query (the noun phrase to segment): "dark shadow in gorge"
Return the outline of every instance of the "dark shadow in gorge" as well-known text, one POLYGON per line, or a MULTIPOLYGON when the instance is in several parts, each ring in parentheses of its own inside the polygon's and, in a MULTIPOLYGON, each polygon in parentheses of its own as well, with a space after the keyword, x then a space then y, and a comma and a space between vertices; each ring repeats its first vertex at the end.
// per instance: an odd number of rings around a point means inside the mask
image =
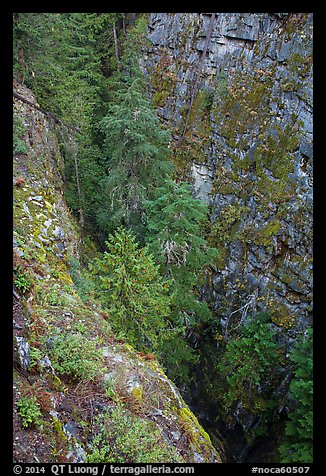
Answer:
MULTIPOLYGON (((214 446, 220 450, 224 462, 229 463, 278 463, 278 448, 283 430, 286 415, 281 414, 278 420, 270 423, 264 436, 258 436, 254 438, 237 422, 228 422, 226 417, 221 410, 221 403, 216 396, 220 390, 216 368, 218 354, 216 342, 209 333, 201 337, 199 345, 200 360, 196 366, 192 367, 191 372, 193 379, 191 385, 182 392, 184 399, 197 417, 200 423, 210 436, 214 446)), ((259 422, 258 416, 252 426, 259 422)))

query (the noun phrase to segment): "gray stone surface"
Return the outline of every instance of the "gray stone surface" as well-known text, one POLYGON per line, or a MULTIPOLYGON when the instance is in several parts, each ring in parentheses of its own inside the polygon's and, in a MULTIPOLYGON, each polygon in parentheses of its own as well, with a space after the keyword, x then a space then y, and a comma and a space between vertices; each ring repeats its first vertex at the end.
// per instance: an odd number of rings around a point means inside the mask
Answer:
POLYGON ((28 342, 25 338, 20 336, 16 336, 17 347, 17 351, 19 359, 20 364, 23 369, 26 370, 29 368, 30 362, 30 346, 28 342))
MULTIPOLYGON (((223 281, 217 276, 213 282, 219 283, 215 294, 216 308, 223 304, 223 296, 231 308, 235 294, 222 292, 221 286, 224 279, 232 282, 236 278, 264 290, 264 286, 281 285, 285 304, 300 318, 304 308, 310 309, 310 304, 305 302, 301 308, 287 300, 287 294, 293 291, 306 294, 311 284, 311 273, 302 268, 301 259, 312 255, 312 110, 311 102, 312 92, 312 75, 311 68, 303 72, 304 62, 311 53, 310 35, 312 23, 311 15, 294 20, 295 31, 293 32, 291 13, 282 17, 278 14, 218 13, 215 17, 208 55, 204 60, 202 77, 199 89, 219 86, 219 78, 222 70, 228 83, 236 71, 242 71, 244 76, 255 71, 267 71, 272 74, 275 99, 271 102, 269 124, 275 121, 283 127, 290 119, 292 114, 296 114, 301 122, 301 143, 294 159, 294 170, 287 180, 297 188, 284 213, 279 234, 272 237, 270 247, 256 245, 252 240, 248 240, 247 259, 244 263, 244 247, 239 243, 232 243, 223 272, 223 281), (293 265, 290 269, 292 275, 297 267, 299 274, 306 276, 300 280, 292 277, 285 283, 281 281, 282 269, 274 273, 273 262, 281 260, 278 256, 283 242, 288 247, 293 265), (305 214, 305 225, 299 227, 295 224, 298 214, 305 214)), ((184 62, 172 93, 167 99, 164 107, 157 110, 168 126, 182 121, 179 111, 189 99, 189 91, 193 84, 203 45, 206 39, 211 14, 192 13, 153 13, 150 19, 148 36, 153 45, 146 52, 144 68, 150 73, 159 62, 162 51, 172 57, 184 62)), ((206 164, 192 164, 191 171, 195 195, 199 198, 208 201, 212 208, 212 220, 218 220, 221 212, 233 204, 251 208, 250 214, 243 214, 240 228, 245 229, 247 225, 256 224, 257 231, 280 215, 279 205, 270 201, 268 210, 269 216, 262 221, 263 212, 259 209, 260 199, 258 195, 247 196, 246 202, 238 197, 243 179, 250 183, 250 176, 238 176, 239 182, 230 183, 234 191, 227 194, 218 192, 212 195, 211 190, 214 177, 219 174, 222 168, 230 172, 234 171, 233 154, 246 158, 254 165, 259 133, 255 131, 255 126, 238 137, 234 132, 234 138, 239 144, 239 137, 248 143, 248 150, 230 149, 220 131, 220 123, 216 123, 211 115, 211 149, 207 153, 206 164)), ((265 172, 271 181, 276 180, 271 173, 267 168, 265 172)), ((269 134, 276 139, 278 132, 270 128, 269 134)), ((256 182, 256 175, 252 172, 252 182, 256 182)), ((301 317, 308 319, 308 311, 301 317)))

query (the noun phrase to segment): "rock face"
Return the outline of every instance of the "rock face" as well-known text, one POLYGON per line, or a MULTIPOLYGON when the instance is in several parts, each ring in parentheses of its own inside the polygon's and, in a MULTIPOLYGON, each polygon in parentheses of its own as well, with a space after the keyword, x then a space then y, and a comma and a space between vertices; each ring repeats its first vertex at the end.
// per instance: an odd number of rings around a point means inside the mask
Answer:
POLYGON ((218 13, 155 13, 150 15, 148 26, 148 45, 144 50, 142 65, 150 79, 153 99, 159 115, 172 132, 171 147, 180 177, 193 181, 195 195, 210 202, 212 228, 211 239, 220 250, 217 269, 213 276, 211 289, 206 291, 222 319, 222 333, 238 323, 242 310, 267 310, 286 341, 290 343, 295 335, 310 323, 312 307, 312 14, 218 13))
MULTIPOLYGON (((148 359, 123 342, 117 340, 111 331, 108 319, 97 303, 79 293, 72 279, 72 263, 78 264, 82 256, 86 263, 94 254, 95 247, 81 231, 63 198, 63 158, 60 152, 58 133, 42 113, 21 101, 14 99, 14 120, 21 125, 14 132, 20 142, 20 153, 14 153, 14 335, 15 366, 14 381, 14 462, 85 462, 88 454, 92 453, 92 440, 97 430, 95 424, 119 406, 120 415, 135 422, 138 429, 146 429, 145 439, 152 430, 155 437, 155 448, 165 452, 170 462, 221 462, 221 457, 171 381, 167 377, 154 357, 148 359), (69 363, 74 366, 73 375, 66 366, 68 357, 73 359, 73 354, 67 354, 65 346, 61 346, 59 354, 55 350, 59 342, 66 342, 66 347, 73 344, 79 358, 69 363), (29 427, 24 429, 24 417, 29 427), (87 357, 88 348, 93 350, 87 357), (83 371, 92 369, 92 374, 83 371)), ((34 104, 37 100, 25 86, 14 83, 14 91, 34 104)), ((126 450, 132 434, 127 432, 123 437, 126 450)), ((137 444, 142 445, 141 437, 137 444)))
MULTIPOLYGON (((312 314, 312 88, 312 14, 260 13, 155 13, 150 15, 148 25, 148 42, 143 51, 142 66, 150 81, 152 98, 163 123, 171 130, 172 138, 170 145, 179 178, 192 182, 194 194, 209 203, 211 211, 211 230, 209 239, 220 251, 205 297, 215 309, 220 326, 220 335, 227 339, 247 317, 258 311, 268 312, 287 354, 297 337, 311 324, 312 314)), ((257 423, 247 411, 239 412, 240 402, 230 422, 216 427, 226 435, 228 428, 241 427, 245 435, 257 423)), ((241 463, 250 446, 244 440, 231 450, 236 461, 241 463)), ((288 383, 275 391, 286 397, 290 374, 284 368, 284 380, 288 383)), ((231 432, 226 436, 235 441, 238 435, 231 432)))

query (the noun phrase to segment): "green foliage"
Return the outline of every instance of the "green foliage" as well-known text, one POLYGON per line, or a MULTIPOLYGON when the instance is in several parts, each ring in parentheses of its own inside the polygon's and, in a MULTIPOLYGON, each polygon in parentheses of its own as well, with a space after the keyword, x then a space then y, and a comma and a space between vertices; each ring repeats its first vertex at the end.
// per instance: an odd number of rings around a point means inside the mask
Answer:
POLYGON ((52 289, 51 289, 49 293, 47 294, 46 299, 47 303, 51 305, 52 306, 63 306, 66 302, 64 295, 60 293, 59 289, 56 287, 52 289))
POLYGON ((192 371, 194 365, 198 363, 199 357, 197 350, 192 347, 187 338, 190 333, 184 326, 182 326, 170 323, 170 328, 160 335, 158 348, 156 353, 160 360, 163 364, 167 374, 177 385, 189 385, 194 378, 192 371))
POLYGON ((94 280, 94 276, 85 269, 81 268, 80 262, 74 257, 70 257, 69 261, 71 268, 71 274, 74 284, 76 287, 79 296, 85 304, 88 302, 92 296, 94 296, 96 285, 94 280))
POLYGON ((208 111, 210 111, 213 105, 214 101, 214 91, 208 89, 204 89, 203 91, 202 89, 203 101, 203 108, 208 111))
POLYGON ((15 114, 14 113, 13 120, 13 154, 23 154, 27 153, 27 149, 26 144, 24 139, 25 129, 23 124, 20 118, 15 114))
POLYGON ((49 356, 55 370, 62 375, 68 375, 74 379, 95 380, 97 375, 100 373, 103 361, 103 357, 100 350, 97 349, 97 342, 79 333, 74 334, 67 333, 54 337, 53 342, 49 348, 49 356))
POLYGON ((221 377, 226 383, 225 387, 226 393, 222 395, 222 399, 227 410, 237 401, 241 400, 251 412, 259 411, 263 410, 260 405, 257 406, 257 399, 261 393, 260 386, 264 387, 265 392, 272 387, 273 376, 280 363, 279 347, 275 342, 275 334, 265 314, 258 313, 245 324, 241 329, 240 335, 232 338, 227 344, 225 351, 217 367, 221 377))
POLYGON ((121 60, 120 68, 116 75, 115 82, 114 100, 110 105, 107 114, 101 122, 101 127, 105 137, 104 143, 107 160, 108 176, 102 181, 106 194, 106 207, 99 212, 98 220, 102 227, 112 232, 112 228, 121 225, 131 227, 137 234, 137 239, 142 238, 143 226, 144 201, 152 196, 155 189, 160 185, 171 170, 172 165, 168 158, 168 149, 169 133, 163 130, 147 95, 144 77, 140 70, 134 47, 129 41, 130 47, 125 53, 121 60))
POLYGON ((91 112, 93 108, 91 101, 100 86, 101 79, 99 59, 95 49, 94 42, 87 31, 85 14, 73 13, 62 14, 54 13, 20 13, 14 15, 14 74, 36 93, 43 106, 60 115, 63 120, 69 118, 72 123, 80 123, 80 106, 88 107, 91 112))
POLYGON ((83 216, 79 223, 91 232, 98 231, 97 214, 100 207, 103 206, 103 190, 101 186, 101 182, 105 175, 103 167, 100 164, 102 153, 97 145, 91 143, 92 140, 88 134, 75 140, 75 144, 72 148, 68 141, 62 147, 62 151, 65 161, 65 179, 66 179, 64 191, 66 200, 71 209, 80 217, 83 216), (79 183, 79 191, 77 183, 77 175, 79 183))
MULTIPOLYGON (((61 152, 64 158, 65 197, 72 210, 79 216, 81 225, 94 232, 111 232, 119 224, 132 226, 141 238, 143 227, 142 201, 150 196, 171 165, 167 157, 168 132, 162 130, 148 98, 144 77, 139 68, 138 59, 144 39, 146 28, 146 15, 140 15, 133 29, 129 28, 128 35, 122 29, 122 22, 129 25, 132 14, 112 13, 14 13, 14 77, 31 88, 41 106, 67 123, 77 127, 81 134, 60 127, 61 152)), ((16 153, 27 152, 18 132, 14 147, 16 153)))
POLYGON ((120 227, 106 242, 107 249, 100 258, 96 258, 90 267, 97 279, 99 295, 109 312, 113 328, 117 330, 122 328, 126 333, 130 341, 141 346, 155 346, 157 342, 157 334, 165 328, 165 320, 169 313, 169 301, 168 294, 169 284, 160 277, 158 268, 147 248, 139 248, 133 233, 120 227))
POLYGON ((212 317, 206 302, 201 302, 198 295, 197 286, 205 283, 205 272, 216 256, 217 250, 208 246, 207 242, 202 235, 203 224, 208 212, 207 204, 192 197, 189 183, 181 183, 177 184, 171 180, 167 180, 164 186, 157 189, 154 200, 146 202, 146 206, 148 218, 148 240, 150 248, 161 265, 162 274, 169 278, 173 282, 172 299, 172 315, 175 323, 193 327, 199 321, 208 322, 212 317))
MULTIPOLYGON (((106 28, 112 21, 111 14, 100 14, 68 13, 63 14, 53 13, 24 13, 14 15, 14 76, 31 88, 41 106, 67 123, 78 127, 82 134, 74 134, 64 128, 60 128, 61 152, 65 160, 65 195, 69 205, 75 212, 83 216, 82 224, 91 229, 97 226, 96 215, 102 198, 100 183, 105 174, 103 164, 100 163, 102 154, 100 148, 101 140, 98 136, 98 124, 104 112, 102 96, 105 96, 106 80, 102 73, 103 31, 99 34, 99 27, 106 28), (76 184, 79 179, 79 188, 76 184)), ((14 144, 16 152, 23 151, 18 140, 14 144)), ((105 48, 109 50, 107 43, 105 48)))
POLYGON ((141 463, 184 462, 183 458, 177 453, 175 449, 167 444, 158 428, 154 423, 138 417, 128 412, 123 407, 118 406, 111 412, 108 411, 104 416, 98 416, 95 420, 95 425, 97 432, 91 443, 91 448, 92 452, 87 456, 87 463, 141 463))
POLYGON ((37 425, 40 421, 42 414, 40 408, 40 406, 35 397, 21 396, 17 402, 18 412, 22 419, 22 424, 25 428, 37 425))
POLYGON ((313 460, 312 448, 313 436, 313 357, 312 353, 313 349, 313 332, 311 328, 307 332, 305 338, 300 341, 291 353, 291 359, 295 367, 294 373, 294 377, 290 385, 289 395, 290 401, 290 410, 285 430, 285 442, 280 448, 281 463, 311 463, 313 460))
POLYGON ((113 401, 114 401, 118 403, 120 401, 120 397, 118 392, 117 392, 115 386, 116 388, 115 382, 110 378, 106 380, 105 380, 104 384, 105 388, 105 395, 111 399, 113 401))
POLYGON ((30 289, 32 285, 32 280, 30 275, 27 270, 23 269, 20 265, 15 272, 15 276, 14 283, 17 288, 21 289, 23 293, 25 293, 30 290, 30 289))
POLYGON ((40 349, 36 347, 31 346, 30 349, 30 363, 29 368, 31 369, 37 366, 42 357, 42 353, 40 349))
MULTIPOLYGON (((222 250, 218 253, 205 239, 204 231, 208 210, 206 205, 192 197, 189 185, 168 180, 172 169, 168 144, 171 136, 161 126, 148 97, 148 85, 139 67, 139 60, 147 26, 146 14, 140 16, 133 29, 126 35, 121 22, 128 22, 128 13, 14 13, 14 77, 31 88, 41 106, 80 130, 80 135, 61 129, 57 133, 65 165, 65 199, 84 225, 102 239, 110 232, 106 251, 90 265, 90 272, 80 269, 79 262, 72 262, 72 276, 80 297, 86 303, 97 296, 107 309, 109 322, 118 338, 122 336, 141 350, 153 350, 163 361, 169 375, 179 382, 190 382, 189 366, 198 362, 198 353, 190 344, 194 336, 203 338, 202 327, 215 325, 211 310, 200 294, 200 287, 206 285, 212 264, 224 267, 229 245, 236 239, 261 245, 270 250, 295 186, 289 179, 299 143, 301 125, 294 114, 286 124, 274 117, 275 83, 270 71, 255 71, 235 78, 231 84, 224 73, 217 77, 214 91, 205 88, 195 96, 181 147, 175 147, 175 161, 186 175, 190 163, 204 161, 209 143, 212 113, 221 136, 225 137, 227 150, 240 147, 249 152, 244 156, 231 155, 233 168, 217 170, 213 193, 236 193, 246 201, 253 193, 257 198, 257 209, 265 212, 270 202, 279 205, 276 215, 262 228, 241 230, 241 218, 249 209, 232 205, 221 211, 219 220, 212 228, 210 242, 222 250), (141 243, 146 242, 147 246, 141 249, 135 238, 141 243), (250 139, 255 138, 256 148, 251 147, 250 139)), ((214 367, 214 371, 202 379, 207 395, 221 401, 226 414, 240 400, 248 411, 263 418, 274 402, 268 400, 274 387, 281 356, 271 325, 260 313, 239 329, 240 333, 228 342, 216 334, 222 356, 217 366, 216 340, 207 354, 206 368, 214 367)), ((155 426, 119 408, 96 420, 98 433, 93 440, 88 462, 139 462, 182 461, 165 443, 155 426)), ((283 462, 311 462, 312 414, 312 336, 309 332, 307 338, 293 351, 294 377, 290 387, 290 411, 285 433, 286 441, 279 449, 283 462)), ((98 341, 90 339, 85 324, 73 323, 76 333, 63 333, 55 337, 48 353, 57 373, 76 379, 94 380, 102 370, 103 359, 98 341)), ((155 104, 162 106, 171 94, 177 80, 177 70, 170 69, 169 56, 163 54, 153 85, 155 104)), ((21 397, 17 404, 24 428, 38 423, 41 413, 35 397, 21 397)), ((55 306, 66 305, 70 290, 69 286, 44 290, 40 285, 42 302, 55 306)), ((28 153, 24 138, 26 132, 22 121, 14 114, 13 154, 28 153)), ((30 290, 33 282, 26 266, 15 269, 14 285, 25 294, 30 290)), ((294 73, 309 67, 311 58, 294 55, 290 62, 294 73)), ((270 316, 274 323, 289 327, 279 308, 270 316)), ((112 381, 106 383, 106 395, 115 401, 120 400, 112 381)), ((36 367, 42 351, 32 346, 30 370, 36 367)), ((291 78, 281 88, 289 90, 297 89, 291 78)), ((17 238, 26 259, 30 250, 17 238)), ((60 278, 59 272, 53 269, 51 278, 60 278)), ((255 429, 257 437, 264 429, 261 425, 255 429)), ((279 108, 285 106, 278 98, 279 108)))
MULTIPOLYGON (((36 13, 13 13, 13 68, 14 76, 21 82, 27 79, 33 78, 35 59, 38 55, 41 55, 41 48, 42 42, 40 41, 42 37, 44 20, 47 19, 47 14, 43 17, 36 13)), ((48 24, 44 25, 44 29, 49 26, 48 24)))
POLYGON ((177 184, 171 180, 166 180, 165 185, 157 189, 154 199, 146 202, 146 211, 148 218, 148 231, 147 238, 150 248, 161 265, 161 274, 172 283, 170 288, 171 302, 170 330, 161 343, 159 352, 167 369, 167 373, 176 381, 189 381, 190 376, 189 365, 195 363, 198 358, 194 350, 187 339, 202 323, 208 323, 212 318, 211 312, 206 302, 200 300, 198 287, 207 281, 205 272, 216 256, 217 251, 208 245, 202 234, 203 224, 208 212, 207 205, 201 201, 193 198, 188 184, 184 183, 177 184))

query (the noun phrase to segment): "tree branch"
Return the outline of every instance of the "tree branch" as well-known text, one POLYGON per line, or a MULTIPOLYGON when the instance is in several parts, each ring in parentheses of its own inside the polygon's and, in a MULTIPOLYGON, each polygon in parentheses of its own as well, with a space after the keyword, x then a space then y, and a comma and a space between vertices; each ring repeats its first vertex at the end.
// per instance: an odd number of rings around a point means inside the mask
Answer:
POLYGON ((43 114, 51 119, 56 123, 60 124, 60 125, 65 127, 76 132, 81 133, 80 129, 74 126, 72 126, 63 122, 63 121, 47 111, 41 107, 29 101, 15 92, 14 90, 13 93, 13 97, 27 104, 37 110, 43 113, 43 114))

